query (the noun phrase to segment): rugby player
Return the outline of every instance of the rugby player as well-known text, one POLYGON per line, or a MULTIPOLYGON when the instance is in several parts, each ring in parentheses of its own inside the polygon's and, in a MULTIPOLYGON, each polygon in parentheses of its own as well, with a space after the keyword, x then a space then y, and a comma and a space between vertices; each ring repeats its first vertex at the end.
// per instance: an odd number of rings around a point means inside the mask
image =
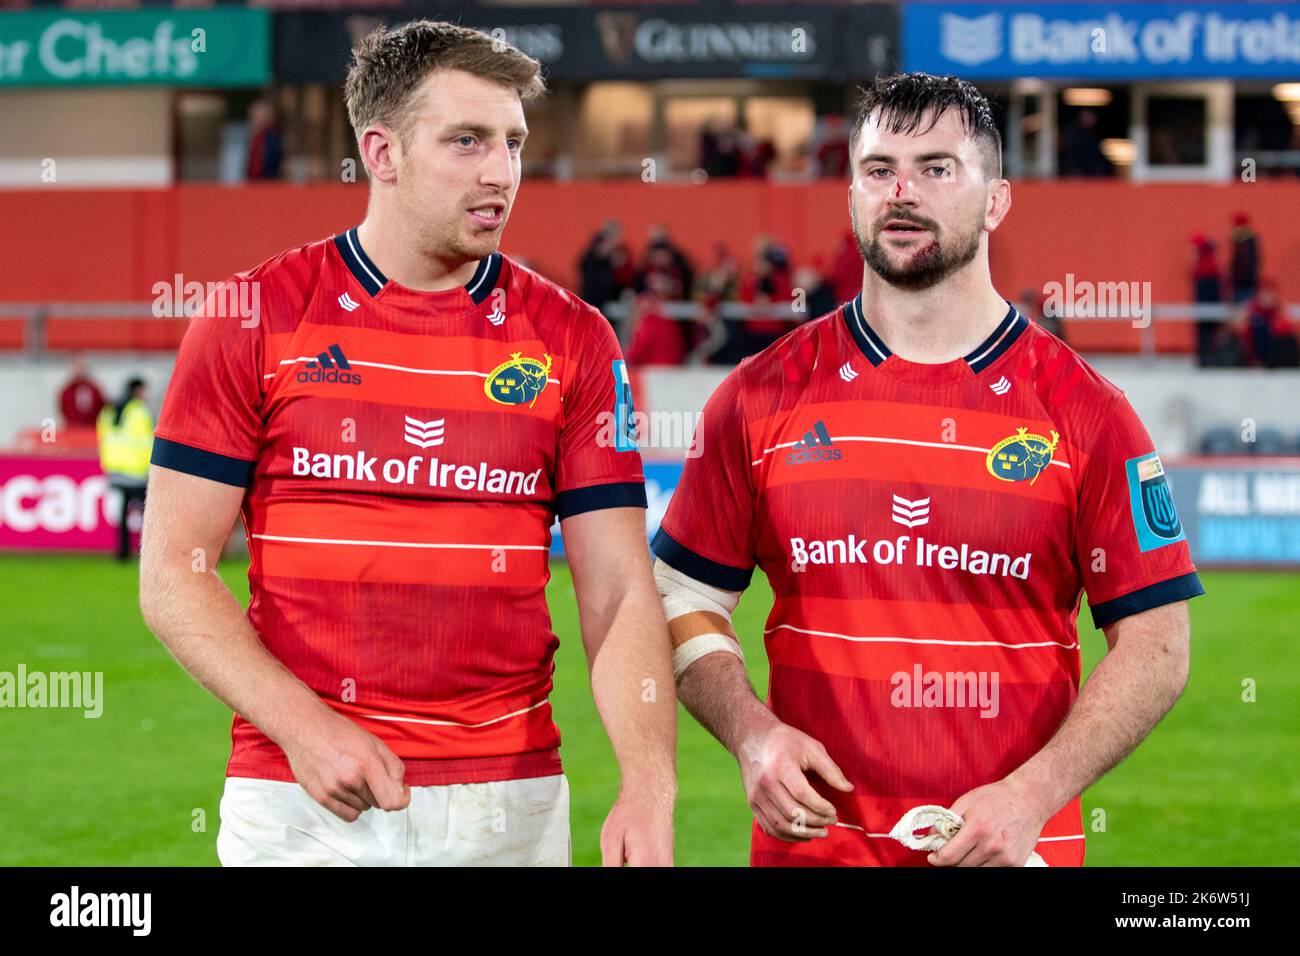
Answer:
POLYGON ((544 596, 553 518, 558 516, 573 577, 594 695, 620 765, 623 785, 601 833, 605 865, 671 863, 676 709, 664 620, 646 552, 644 486, 623 362, 612 327, 593 307, 497 251, 520 184, 526 125, 523 104, 544 91, 537 61, 482 33, 447 23, 420 21, 372 33, 357 49, 346 82, 346 103, 370 182, 368 209, 359 226, 285 252, 230 280, 187 329, 155 434, 141 576, 141 606, 148 623, 188 672, 235 711, 217 847, 223 864, 362 865, 569 864, 568 788, 549 702, 556 645, 544 596), (251 603, 246 614, 213 571, 237 516, 242 516, 249 548, 251 603), (222 303, 250 301, 256 315, 231 315, 222 303))
POLYGON ((1079 794, 1138 745, 1177 700, 1188 674, 1188 598, 1203 593, 1152 441, 1122 393, 1058 339, 1031 322, 997 292, 990 278, 988 240, 1011 209, 1011 188, 1002 177, 1000 137, 983 95, 958 78, 908 74, 878 80, 866 91, 852 134, 848 209, 864 262, 862 293, 833 312, 796 329, 731 372, 705 406, 696 443, 654 543, 656 577, 670 623, 680 700, 737 758, 754 819, 751 858, 753 865, 1023 865, 1034 850, 1050 865, 1080 865, 1085 853, 1079 794), (763 633, 772 674, 766 706, 749 685, 731 616, 757 565, 768 575, 775 599, 763 633), (928 856, 889 839, 890 828, 918 804, 949 807, 965 820, 955 838, 928 856), (1083 592, 1110 650, 1081 690, 1077 617, 1083 592))

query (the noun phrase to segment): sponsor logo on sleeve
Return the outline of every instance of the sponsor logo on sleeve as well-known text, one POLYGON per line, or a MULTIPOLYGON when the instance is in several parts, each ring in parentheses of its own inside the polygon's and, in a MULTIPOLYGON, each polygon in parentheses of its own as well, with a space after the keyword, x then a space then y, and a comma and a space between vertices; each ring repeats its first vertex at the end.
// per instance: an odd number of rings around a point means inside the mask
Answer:
POLYGON ((1185 534, 1175 509, 1173 497, 1159 455, 1152 453, 1125 461, 1132 517, 1140 551, 1144 553, 1185 539, 1185 534))
POLYGON ((614 408, 615 423, 614 434, 614 446, 617 451, 634 451, 638 449, 637 431, 630 380, 624 360, 618 359, 612 361, 615 403, 614 408))

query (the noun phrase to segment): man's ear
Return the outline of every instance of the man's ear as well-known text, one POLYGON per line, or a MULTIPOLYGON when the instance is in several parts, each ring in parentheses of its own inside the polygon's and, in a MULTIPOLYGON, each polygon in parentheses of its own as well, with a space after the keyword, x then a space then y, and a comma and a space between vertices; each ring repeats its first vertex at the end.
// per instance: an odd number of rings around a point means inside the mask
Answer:
POLYGON ((1009 180, 999 178, 990 182, 990 191, 984 219, 984 227, 987 232, 995 231, 1008 213, 1011 206, 1011 193, 1009 180))
POLYGON ((394 182, 397 175, 397 166, 401 158, 401 146, 396 133, 383 124, 376 123, 369 126, 362 132, 359 143, 361 158, 372 179, 388 183, 394 182))

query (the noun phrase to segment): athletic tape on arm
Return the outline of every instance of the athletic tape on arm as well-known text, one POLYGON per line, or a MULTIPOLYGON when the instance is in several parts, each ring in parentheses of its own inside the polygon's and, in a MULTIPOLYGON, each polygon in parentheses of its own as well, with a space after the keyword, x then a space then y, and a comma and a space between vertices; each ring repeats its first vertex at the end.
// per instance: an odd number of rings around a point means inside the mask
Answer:
POLYGON ((740 599, 740 592, 722 590, 698 581, 656 558, 654 574, 672 636, 674 677, 679 678, 692 663, 709 654, 719 651, 734 653, 743 663, 743 653, 735 636, 730 617, 740 599))

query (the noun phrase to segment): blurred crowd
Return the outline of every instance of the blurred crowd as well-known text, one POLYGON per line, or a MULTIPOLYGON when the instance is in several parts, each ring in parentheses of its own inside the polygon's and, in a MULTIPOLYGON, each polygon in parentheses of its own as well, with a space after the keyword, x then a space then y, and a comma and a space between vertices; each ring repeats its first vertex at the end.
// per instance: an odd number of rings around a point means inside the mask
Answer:
MULTIPOLYGON (((771 236, 757 236, 747 259, 742 259, 724 242, 715 242, 705 263, 697 265, 661 224, 649 228, 640 257, 633 254, 619 222, 609 219, 595 235, 580 258, 581 298, 603 310, 619 331, 629 365, 733 365, 767 347, 798 324, 825 315, 857 295, 861 289, 863 261, 852 232, 845 229, 830 260, 816 255, 806 264, 796 266, 785 243, 771 236)), ((1031 289, 1022 292, 1015 303, 1021 311, 1063 339, 1061 321, 1044 315, 1041 292, 1031 289)))
POLYGON ((754 135, 743 125, 726 124, 716 120, 706 121, 700 128, 696 168, 703 171, 709 178, 761 178, 777 175, 798 179, 847 177, 849 165, 849 128, 843 116, 829 115, 818 118, 812 137, 782 157, 772 140, 754 135))
MULTIPOLYGON (((653 225, 646 234, 640 255, 635 256, 619 222, 609 219, 594 236, 580 258, 581 298, 601 309, 617 327, 630 365, 731 365, 771 344, 799 323, 824 315, 860 291, 863 263, 852 232, 845 230, 830 260, 820 256, 796 266, 787 245, 776 237, 758 236, 746 258, 721 241, 714 244, 705 262, 696 264, 662 225, 653 225)), ((1207 317, 1196 324, 1196 353, 1199 366, 1300 367, 1300 349, 1294 324, 1288 319, 1275 282, 1261 274, 1259 240, 1245 213, 1233 216, 1226 260, 1221 266, 1217 243, 1201 234, 1192 237, 1192 303, 1228 307, 1228 318, 1207 317)), ((1046 313, 1044 291, 1026 288, 1015 300, 1020 311, 1064 340, 1065 334, 1061 321, 1046 313)))
POLYGON ((617 221, 610 220, 596 233, 580 260, 582 298, 602 309, 620 329, 630 365, 732 364, 765 348, 800 322, 821 316, 856 295, 861 286, 862 260, 851 232, 846 231, 831 262, 815 256, 806 266, 794 266, 787 245, 770 236, 757 236, 746 260, 723 242, 715 243, 706 262, 695 264, 661 224, 650 227, 640 257, 634 256, 617 221))
POLYGON ((1274 368, 1300 366, 1300 351, 1294 326, 1285 313, 1275 281, 1261 274, 1261 252, 1259 238, 1246 214, 1238 212, 1232 218, 1225 256, 1221 262, 1218 243, 1204 233, 1191 236, 1191 269, 1192 301, 1198 305, 1229 305, 1229 318, 1224 321, 1203 321, 1197 324, 1197 356, 1199 365, 1225 367, 1258 366, 1274 368))

